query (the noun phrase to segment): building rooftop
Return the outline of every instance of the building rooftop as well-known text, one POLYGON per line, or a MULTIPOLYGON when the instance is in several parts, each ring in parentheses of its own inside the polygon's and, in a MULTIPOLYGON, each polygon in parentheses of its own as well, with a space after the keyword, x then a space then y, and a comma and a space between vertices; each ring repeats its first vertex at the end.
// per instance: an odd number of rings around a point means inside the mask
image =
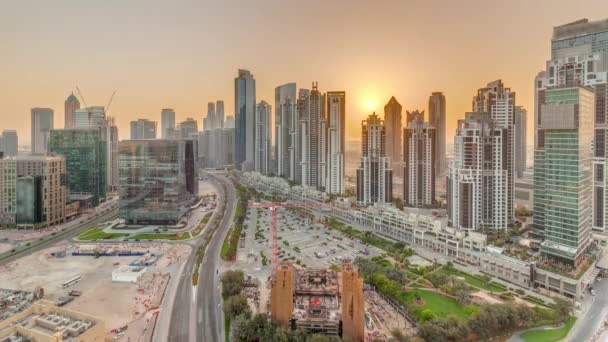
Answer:
POLYGON ((608 19, 599 20, 595 21, 589 21, 587 18, 579 20, 570 23, 555 27, 554 26, 552 41, 566 39, 575 37, 604 31, 608 31, 608 19))

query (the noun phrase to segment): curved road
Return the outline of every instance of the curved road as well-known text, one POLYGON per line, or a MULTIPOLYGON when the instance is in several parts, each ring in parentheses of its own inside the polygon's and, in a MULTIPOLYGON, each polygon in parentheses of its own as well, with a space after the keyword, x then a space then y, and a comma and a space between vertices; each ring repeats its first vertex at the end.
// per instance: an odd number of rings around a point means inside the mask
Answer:
MULTIPOLYGON (((217 186, 221 196, 227 200, 223 218, 216 231, 211 238, 205 252, 205 256, 199 271, 199 279, 197 288, 192 287, 191 277, 196 259, 196 249, 204 244, 204 233, 196 240, 193 252, 186 262, 185 270, 179 282, 171 314, 168 340, 181 342, 208 341, 213 342, 224 341, 224 324, 219 276, 218 272, 221 247, 224 240, 233 221, 236 205, 236 195, 232 182, 221 174, 208 174, 217 186), (222 183, 225 187, 220 186, 222 183)), ((164 340, 162 336, 158 336, 157 340, 164 340)))

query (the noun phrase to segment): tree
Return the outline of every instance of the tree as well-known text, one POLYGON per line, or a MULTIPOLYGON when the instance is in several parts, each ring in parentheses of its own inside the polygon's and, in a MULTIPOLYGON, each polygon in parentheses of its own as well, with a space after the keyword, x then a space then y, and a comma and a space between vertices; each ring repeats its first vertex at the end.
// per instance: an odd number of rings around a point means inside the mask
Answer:
POLYGON ((466 283, 464 281, 456 279, 453 278, 453 294, 456 298, 459 304, 464 305, 468 305, 470 301, 469 295, 470 289, 466 283))
POLYGON ((573 310, 573 305, 571 301, 564 299, 559 298, 555 298, 554 300, 555 304, 554 303, 553 307, 557 316, 558 320, 562 321, 566 321, 571 314, 573 310))
POLYGON ((418 317, 418 320, 422 322, 428 322, 436 318, 436 315, 429 309, 423 309, 418 317))
POLYGON ((389 342, 407 342, 410 340, 409 339, 401 330, 397 329, 393 329, 392 331, 391 329, 391 337, 389 338, 389 342))
POLYGON ((222 276, 222 294, 225 298, 236 295, 240 294, 243 288, 244 279, 244 275, 242 271, 238 270, 239 271, 227 270, 222 276))
POLYGON ((425 322, 419 325, 418 330, 418 335, 422 338, 427 342, 442 342, 447 341, 447 333, 443 327, 437 324, 437 320, 430 322, 425 322))
POLYGON ((226 316, 230 319, 234 318, 241 314, 249 315, 251 311, 246 297, 241 295, 237 295, 230 297, 224 301, 224 312, 226 316))
POLYGON ((399 284, 404 285, 407 283, 407 274, 399 269, 391 267, 386 270, 385 273, 388 278, 399 283, 399 284))

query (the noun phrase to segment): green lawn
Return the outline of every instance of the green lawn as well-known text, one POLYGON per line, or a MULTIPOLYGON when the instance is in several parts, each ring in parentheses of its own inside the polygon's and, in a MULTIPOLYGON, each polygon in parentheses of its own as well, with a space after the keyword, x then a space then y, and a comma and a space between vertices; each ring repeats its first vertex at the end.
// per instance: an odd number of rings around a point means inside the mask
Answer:
POLYGON ((112 239, 120 238, 125 236, 125 234, 119 233, 105 233, 102 229, 98 227, 94 227, 84 232, 77 236, 77 239, 84 241, 86 241, 112 239))
POLYGON ((507 289, 501 285, 487 281, 481 277, 477 276, 451 268, 442 267, 438 272, 449 275, 459 277, 463 277, 466 283, 475 287, 488 291, 500 293, 506 291, 507 289))
POLYGON ((127 239, 132 240, 183 240, 190 239, 191 237, 190 233, 185 233, 180 236, 176 234, 162 234, 150 233, 148 234, 140 234, 132 236, 127 239))
POLYGON ((520 336, 527 342, 553 342, 562 340, 568 333, 576 321, 576 317, 570 317, 563 328, 556 329, 538 330, 525 332, 520 336))
POLYGON ((402 294, 402 299, 409 302, 414 302, 414 297, 416 293, 424 300, 425 304, 419 307, 423 310, 427 309, 431 310, 438 318, 444 318, 450 315, 455 315, 464 318, 468 317, 467 316, 462 306, 459 305, 456 301, 452 299, 433 292, 422 290, 417 290, 402 294))

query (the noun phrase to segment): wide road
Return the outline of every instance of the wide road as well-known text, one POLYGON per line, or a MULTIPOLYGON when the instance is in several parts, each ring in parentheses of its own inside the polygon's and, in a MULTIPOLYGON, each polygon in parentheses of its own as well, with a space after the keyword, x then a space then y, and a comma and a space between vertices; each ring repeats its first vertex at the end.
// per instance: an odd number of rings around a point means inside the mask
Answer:
POLYGON ((94 214, 88 217, 83 217, 83 216, 65 224, 65 228, 60 232, 55 235, 48 235, 43 237, 43 241, 39 243, 39 239, 31 241, 31 247, 24 249, 21 247, 17 248, 17 252, 9 255, 10 252, 4 254, 0 256, 0 264, 7 263, 49 247, 60 241, 67 239, 72 239, 83 231, 101 223, 112 220, 118 217, 118 201, 113 200, 105 203, 101 206, 94 209, 94 214))
MULTIPOLYGON (((182 342, 207 341, 211 342, 224 341, 224 337, 222 301, 218 271, 221 247, 232 223, 236 207, 236 195, 232 182, 222 175, 216 174, 208 174, 217 186, 219 192, 222 199, 226 199, 226 205, 224 215, 216 231, 213 235, 206 249, 204 260, 199 271, 198 287, 193 288, 191 278, 196 258, 196 249, 204 243, 203 237, 196 240, 193 252, 186 262, 184 274, 180 279, 172 311, 168 340, 182 342), (223 191, 221 184, 225 185, 226 192, 223 191)), ((158 336, 157 340, 162 340, 162 336, 158 336)))
POLYGON ((599 282, 595 282, 593 285, 597 295, 592 297, 587 294, 593 302, 591 303, 589 308, 578 318, 575 324, 565 340, 574 342, 583 341, 590 341, 592 336, 598 331, 608 314, 608 279, 604 279, 599 282))

